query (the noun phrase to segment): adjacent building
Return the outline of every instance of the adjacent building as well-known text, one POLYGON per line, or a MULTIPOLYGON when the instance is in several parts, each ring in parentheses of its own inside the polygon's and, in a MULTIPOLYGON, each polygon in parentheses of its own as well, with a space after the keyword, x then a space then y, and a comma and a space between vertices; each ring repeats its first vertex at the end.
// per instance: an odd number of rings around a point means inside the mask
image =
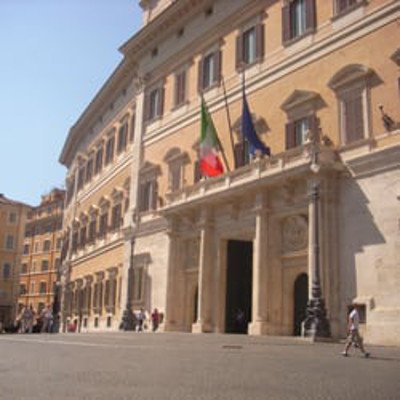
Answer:
POLYGON ((86 330, 117 329, 127 309, 158 309, 164 314, 163 329, 192 332, 240 332, 258 335, 299 335, 305 327, 303 322, 320 299, 328 320, 330 334, 336 339, 346 334, 346 313, 351 302, 359 304, 366 341, 399 345, 400 331, 399 259, 400 139, 400 49, 398 45, 400 2, 389 0, 351 1, 271 0, 142 0, 144 26, 120 48, 125 57, 70 131, 59 159, 68 169, 66 206, 64 218, 65 250, 63 260, 63 319, 75 319, 86 330), (219 156, 224 163, 224 174, 211 178, 200 177, 200 106, 203 98, 220 139, 219 156), (245 93, 256 135, 270 150, 271 156, 249 156, 249 144, 241 131, 245 93), (237 313, 243 314, 245 323, 238 326, 237 313))
POLYGON ((38 314, 47 305, 53 307, 54 303, 59 301, 56 296, 57 290, 57 285, 60 281, 60 264, 62 244, 62 226, 65 191, 60 189, 54 189, 47 194, 42 196, 41 202, 37 207, 32 207, 28 215, 24 229, 20 254, 19 284, 18 307, 19 308, 32 306, 38 314))
POLYGON ((31 208, 30 206, 8 198, 4 195, 0 193, 0 324, 4 327, 13 323, 17 312, 16 306, 18 297, 18 286, 19 268, 23 243, 24 233, 24 225, 31 208))

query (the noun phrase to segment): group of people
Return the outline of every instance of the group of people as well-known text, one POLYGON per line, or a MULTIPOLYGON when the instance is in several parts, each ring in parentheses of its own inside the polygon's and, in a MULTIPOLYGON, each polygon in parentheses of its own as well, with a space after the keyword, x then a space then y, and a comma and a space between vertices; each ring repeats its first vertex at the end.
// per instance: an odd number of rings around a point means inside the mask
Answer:
MULTIPOLYGON (((137 312, 135 313, 136 329, 134 329, 138 332, 141 332, 147 329, 148 329, 148 323, 147 325, 148 317, 146 311, 142 308, 137 312)), ((153 332, 157 331, 162 317, 160 313, 156 307, 150 315, 151 329, 153 332)))
POLYGON ((53 332, 54 318, 51 306, 47 304, 40 312, 36 312, 32 305, 28 306, 23 306, 20 312, 17 317, 15 325, 18 333, 49 333, 53 332))

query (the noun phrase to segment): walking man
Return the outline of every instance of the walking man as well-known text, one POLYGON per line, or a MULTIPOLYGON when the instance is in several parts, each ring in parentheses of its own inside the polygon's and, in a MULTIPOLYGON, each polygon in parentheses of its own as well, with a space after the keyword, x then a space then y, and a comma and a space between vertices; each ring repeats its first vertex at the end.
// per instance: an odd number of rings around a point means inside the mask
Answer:
POLYGON ((363 344, 363 340, 359 333, 359 315, 357 309, 355 305, 353 305, 348 317, 348 335, 344 351, 342 353, 343 356, 348 356, 348 351, 352 344, 362 352, 367 359, 370 355, 370 353, 366 352, 363 344))

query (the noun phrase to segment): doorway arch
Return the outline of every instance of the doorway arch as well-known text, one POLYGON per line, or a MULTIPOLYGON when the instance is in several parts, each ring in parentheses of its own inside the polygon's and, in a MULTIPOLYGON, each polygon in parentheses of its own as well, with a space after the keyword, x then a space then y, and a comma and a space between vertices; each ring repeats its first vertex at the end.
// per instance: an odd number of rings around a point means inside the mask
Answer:
POLYGON ((305 273, 301 273, 303 274, 298 275, 295 281, 294 286, 294 311, 293 336, 300 336, 302 332, 302 323, 305 319, 308 300, 308 275, 305 273))

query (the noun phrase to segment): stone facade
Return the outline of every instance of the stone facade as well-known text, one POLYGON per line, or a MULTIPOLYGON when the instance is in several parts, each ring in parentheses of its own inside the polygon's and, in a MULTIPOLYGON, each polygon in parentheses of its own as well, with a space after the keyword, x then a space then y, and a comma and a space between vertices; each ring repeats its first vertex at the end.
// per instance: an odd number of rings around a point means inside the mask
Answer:
POLYGON ((31 211, 31 206, 9 199, 0 193, 0 321, 1 329, 7 327, 13 323, 16 317, 18 311, 16 306, 18 297, 18 282, 20 270, 24 233, 24 228, 28 213, 31 211))
MULTIPOLYGON (((102 240, 96 239, 93 248, 84 243, 80 250, 68 248, 64 265, 65 303, 71 305, 79 283, 83 289, 88 274, 92 283, 96 276, 105 289, 108 269, 116 270, 115 313, 90 314, 87 319, 102 318, 107 322, 95 326, 115 329, 125 308, 159 309, 164 315, 162 329, 201 332, 241 332, 282 335, 301 334, 307 302, 321 289, 333 338, 345 335, 347 308, 354 300, 360 308, 365 339, 378 343, 398 343, 400 301, 397 292, 400 281, 395 267, 398 256, 399 156, 399 50, 394 41, 400 11, 398 2, 379 0, 349 2, 327 1, 182 0, 178 1, 143 1, 144 27, 120 47, 124 59, 70 132, 59 160, 68 167, 69 200, 64 221, 71 244, 92 211, 115 207, 123 200, 122 223, 102 240), (220 138, 225 174, 211 179, 199 179, 200 98, 204 98, 220 138), (79 172, 88 168, 90 158, 114 136, 116 143, 126 121, 129 140, 123 150, 99 173, 79 185, 79 172), (241 130, 243 84, 258 137, 271 149, 271 156, 248 159, 241 130), (242 327, 235 318, 239 310, 245 315, 242 327)), ((77 307, 65 316, 83 319, 77 307)))
POLYGON ((39 316, 41 310, 48 305, 56 312, 59 310, 59 297, 58 290, 60 279, 61 251, 62 245, 62 229, 64 202, 65 191, 60 189, 54 189, 42 197, 40 205, 32 208, 26 221, 23 238, 23 245, 20 251, 21 257, 21 264, 19 272, 19 285, 18 308, 20 310, 24 307, 32 306, 39 316))

